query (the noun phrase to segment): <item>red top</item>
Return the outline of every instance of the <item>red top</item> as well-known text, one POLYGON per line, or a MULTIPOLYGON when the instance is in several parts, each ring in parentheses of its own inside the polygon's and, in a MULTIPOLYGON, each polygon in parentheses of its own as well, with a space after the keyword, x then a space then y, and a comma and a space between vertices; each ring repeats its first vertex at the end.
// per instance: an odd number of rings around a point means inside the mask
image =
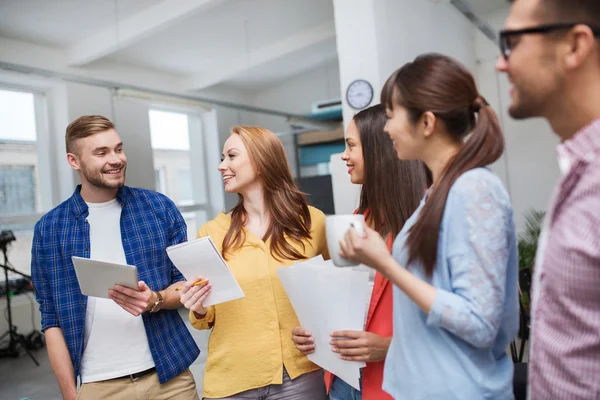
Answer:
MULTIPOLYGON (((392 316, 393 304, 393 287, 386 278, 385 278, 378 271, 375 276, 373 290, 370 303, 365 331, 377 334, 383 337, 391 337, 393 333, 393 320, 392 316)), ((393 398, 382 389, 383 376, 385 360, 378 362, 368 362, 366 366, 362 370, 362 400, 392 400, 393 398)), ((335 375, 325 371, 325 382, 328 394, 335 375)), ((393 244, 393 238, 390 234, 387 239, 387 245, 390 252, 393 244)))

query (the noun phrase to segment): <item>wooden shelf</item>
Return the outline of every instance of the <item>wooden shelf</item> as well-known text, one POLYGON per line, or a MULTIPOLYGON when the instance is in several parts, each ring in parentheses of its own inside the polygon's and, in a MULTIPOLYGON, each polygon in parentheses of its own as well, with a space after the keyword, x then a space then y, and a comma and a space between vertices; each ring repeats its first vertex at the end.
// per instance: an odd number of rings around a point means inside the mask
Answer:
POLYGON ((305 132, 298 135, 298 140, 297 144, 300 146, 312 145, 322 143, 326 143, 340 140, 344 140, 344 134, 343 127, 340 123, 340 126, 334 130, 305 132))

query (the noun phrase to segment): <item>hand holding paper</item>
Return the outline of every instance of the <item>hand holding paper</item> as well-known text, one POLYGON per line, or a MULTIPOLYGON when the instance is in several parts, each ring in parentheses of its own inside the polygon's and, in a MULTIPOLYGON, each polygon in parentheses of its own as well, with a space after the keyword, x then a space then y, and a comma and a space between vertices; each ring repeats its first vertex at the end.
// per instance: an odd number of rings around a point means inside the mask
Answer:
POLYGON ((392 337, 383 337, 371 332, 361 331, 352 331, 344 330, 331 333, 331 339, 330 343, 334 352, 339 354, 342 359, 350 361, 377 362, 384 360, 387 354, 392 337))
POLYGON ((206 315, 207 311, 203 304, 211 290, 211 283, 201 278, 203 277, 196 277, 195 280, 185 282, 181 288, 180 293, 180 299, 182 304, 186 308, 194 312, 196 316, 201 318, 206 315), (197 284, 200 282, 204 282, 199 285, 197 284))
POLYGON ((308 331, 301 327, 297 327, 292 330, 292 340, 295 344, 298 350, 305 355, 313 353, 315 348, 314 339, 308 331))

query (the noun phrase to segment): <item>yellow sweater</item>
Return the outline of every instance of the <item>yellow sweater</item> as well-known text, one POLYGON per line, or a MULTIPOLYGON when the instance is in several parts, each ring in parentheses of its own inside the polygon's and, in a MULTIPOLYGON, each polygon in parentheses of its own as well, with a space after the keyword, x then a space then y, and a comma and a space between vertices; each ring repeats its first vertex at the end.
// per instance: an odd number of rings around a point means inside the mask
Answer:
MULTIPOLYGON (((265 242, 246 230, 246 242, 233 254, 229 253, 227 263, 245 294, 244 298, 209 307, 205 318, 199 319, 190 311, 190 323, 197 329, 213 329, 209 339, 207 359, 204 380, 204 397, 213 398, 227 397, 237 393, 269 385, 282 383, 283 365, 292 379, 320 368, 298 351, 291 339, 291 331, 299 322, 277 274, 278 268, 292 265, 294 261, 279 261, 270 254, 270 239, 265 242)), ((325 216, 320 210, 310 207, 310 213, 312 222, 311 233, 312 239, 305 242, 305 257, 310 258, 323 254, 328 259, 325 230, 325 216)), ((199 229, 197 237, 210 236, 220 252, 231 221, 230 217, 222 213, 199 229)))

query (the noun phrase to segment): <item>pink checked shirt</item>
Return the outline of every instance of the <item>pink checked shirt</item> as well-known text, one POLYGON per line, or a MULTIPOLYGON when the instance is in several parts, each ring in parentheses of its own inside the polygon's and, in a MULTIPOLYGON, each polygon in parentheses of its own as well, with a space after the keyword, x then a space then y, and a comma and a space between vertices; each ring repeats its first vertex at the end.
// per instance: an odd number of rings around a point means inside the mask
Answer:
POLYGON ((533 289, 532 337, 529 372, 530 400, 558 399, 563 400, 600 399, 600 118, 579 132, 574 137, 558 146, 559 163, 563 174, 550 205, 540 244, 534 276, 533 289))

